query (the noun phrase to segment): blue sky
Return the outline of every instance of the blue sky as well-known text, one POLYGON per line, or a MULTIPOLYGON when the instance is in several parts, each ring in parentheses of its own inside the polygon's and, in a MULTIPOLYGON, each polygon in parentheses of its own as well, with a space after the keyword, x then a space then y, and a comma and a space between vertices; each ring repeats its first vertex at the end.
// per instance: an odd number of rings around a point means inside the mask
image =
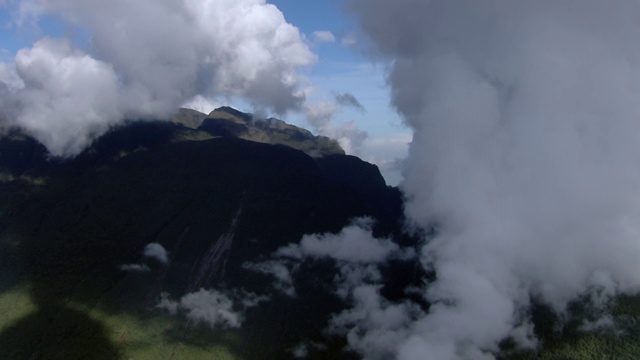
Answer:
POLYGON ((397 113, 390 106, 389 91, 385 81, 384 64, 376 64, 359 50, 363 47, 358 43, 348 46, 343 45, 342 40, 351 38, 358 42, 357 25, 345 8, 344 2, 339 0, 311 1, 291 0, 275 0, 270 1, 281 10, 288 21, 299 28, 307 37, 312 45, 312 49, 319 57, 318 63, 306 72, 314 86, 322 89, 320 97, 329 96, 333 92, 353 94, 366 109, 364 113, 351 108, 342 108, 336 116, 336 122, 345 121, 355 121, 361 129, 367 131, 369 138, 359 156, 379 164, 389 183, 396 184, 401 180, 398 168, 390 169, 382 163, 406 156, 406 145, 410 140, 410 132, 403 124, 397 113), (337 39, 333 42, 319 42, 314 39, 314 31, 330 31, 337 39))
MULTIPOLYGON (((277 7, 284 14, 286 21, 297 27, 304 35, 311 50, 317 55, 318 59, 314 65, 302 68, 301 75, 308 80, 312 90, 307 97, 310 102, 334 101, 335 94, 350 93, 366 108, 364 112, 352 107, 343 106, 337 108, 333 122, 338 125, 348 122, 356 123, 359 129, 368 133, 369 137, 357 155, 382 166, 406 155, 406 145, 410 139, 410 132, 403 124, 396 112, 389 106, 389 92, 385 82, 383 64, 376 64, 360 51, 362 47, 357 35, 357 24, 344 8, 344 2, 340 0, 308 1, 296 0, 273 0, 268 2, 277 7), (313 34, 319 31, 330 32, 336 40, 330 41, 323 41, 313 34)), ((2 8, 2 4, 12 4, 11 0, 3 2, 0 0, 0 23, 4 27, 0 34, 0 62, 12 63, 16 52, 22 48, 29 48, 43 36, 69 38, 78 48, 85 48, 89 37, 84 35, 81 29, 75 29, 51 16, 39 17, 37 25, 25 23, 20 26, 16 25, 15 18, 11 5, 2 8)), ((284 116, 285 120, 298 125, 308 127, 304 114, 291 112, 284 116)), ((398 173, 386 176, 391 183, 398 183, 398 173)), ((250 111, 242 101, 237 101, 234 105, 246 111, 250 111)))
POLYGON ((328 93, 335 92, 347 92, 353 94, 368 111, 363 114, 353 109, 343 109, 339 117, 346 120, 356 120, 372 136, 382 136, 407 132, 397 114, 389 105, 389 93, 384 80, 384 65, 375 64, 362 53, 357 45, 347 47, 341 43, 343 39, 353 38, 358 41, 355 21, 346 11, 344 2, 339 0, 312 1, 290 0, 274 0, 269 2, 278 7, 288 21, 297 27, 306 35, 319 59, 315 65, 306 71, 306 75, 311 79, 313 84, 328 93), (330 31, 336 38, 336 42, 316 42, 313 35, 314 31, 330 31))

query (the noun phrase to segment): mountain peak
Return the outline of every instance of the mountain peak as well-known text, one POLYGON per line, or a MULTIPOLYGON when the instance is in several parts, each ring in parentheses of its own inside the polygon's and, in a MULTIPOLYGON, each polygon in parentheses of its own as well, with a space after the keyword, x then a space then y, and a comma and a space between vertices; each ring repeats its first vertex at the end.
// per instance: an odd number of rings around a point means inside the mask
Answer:
POLYGON ((231 119, 237 122, 247 123, 253 121, 253 115, 249 113, 245 113, 231 107, 227 106, 223 106, 215 109, 209 114, 208 118, 222 118, 231 119))
POLYGON ((302 151, 315 158, 337 154, 344 155, 345 153, 336 140, 323 136, 317 136, 305 129, 289 124, 282 120, 274 118, 254 121, 252 113, 245 113, 228 106, 223 106, 215 109, 207 115, 194 110, 182 108, 170 119, 174 123, 215 136, 240 138, 246 140, 262 143, 287 146, 302 151))

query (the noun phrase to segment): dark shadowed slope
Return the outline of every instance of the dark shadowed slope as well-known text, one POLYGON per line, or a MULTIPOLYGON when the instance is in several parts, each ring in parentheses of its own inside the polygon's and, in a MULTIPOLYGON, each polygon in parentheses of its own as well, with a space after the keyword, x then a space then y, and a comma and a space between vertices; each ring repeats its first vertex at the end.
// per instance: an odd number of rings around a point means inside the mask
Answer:
MULTIPOLYGON (((283 358, 292 346, 304 339, 322 338, 328 315, 341 307, 341 302, 326 291, 334 278, 329 268, 319 263, 295 280, 303 284, 296 299, 272 291, 270 278, 243 268, 242 263, 261 260, 279 247, 298 241, 306 233, 337 232, 354 217, 379 213, 369 197, 389 198, 398 195, 376 176, 361 178, 359 184, 340 176, 305 153, 286 146, 264 144, 231 137, 213 137, 173 123, 133 123, 105 135, 73 161, 47 161, 44 149, 32 139, 15 133, 0 143, 0 359, 116 359, 134 356, 168 358, 173 350, 177 359, 221 349, 220 358, 283 358), (175 298, 200 288, 249 291, 274 297, 257 308, 248 310, 245 323, 240 330, 216 331, 186 323, 153 309, 163 291, 175 298), (171 262, 165 266, 141 257, 144 246, 155 241, 169 251, 171 262), (144 263, 151 269, 146 274, 118 271, 118 265, 144 263)), ((387 232, 389 223, 398 223, 399 210, 397 198, 392 207, 397 217, 381 219, 387 232)), ((344 356, 340 346, 321 351, 327 356, 336 350, 344 356)), ((364 172, 373 174, 369 164, 361 163, 364 172)))

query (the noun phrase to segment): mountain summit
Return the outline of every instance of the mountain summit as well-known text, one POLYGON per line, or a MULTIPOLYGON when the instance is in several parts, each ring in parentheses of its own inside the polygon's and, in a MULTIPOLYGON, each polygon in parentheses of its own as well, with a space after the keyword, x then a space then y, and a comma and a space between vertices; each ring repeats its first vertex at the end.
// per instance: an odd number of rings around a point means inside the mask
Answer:
POLYGON ((313 157, 320 157, 337 154, 344 155, 344 151, 336 140, 323 136, 315 136, 308 130, 291 125, 281 120, 273 118, 263 119, 256 119, 250 114, 241 112, 230 107, 224 106, 214 110, 208 115, 189 109, 182 108, 171 118, 171 122, 216 136, 229 136, 262 143, 283 145, 303 151, 313 157))

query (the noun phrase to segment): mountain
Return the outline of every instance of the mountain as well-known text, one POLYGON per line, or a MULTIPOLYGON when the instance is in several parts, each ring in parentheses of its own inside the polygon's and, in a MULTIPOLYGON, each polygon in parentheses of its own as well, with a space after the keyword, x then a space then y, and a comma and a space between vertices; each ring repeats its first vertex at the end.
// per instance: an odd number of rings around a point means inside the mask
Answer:
MULTIPOLYGON (((183 109, 171 122, 133 122, 112 131, 96 140, 88 149, 72 160, 48 159, 45 148, 27 135, 14 132, 0 139, 0 312, 0 359, 62 359, 191 358, 214 352, 221 358, 281 359, 291 357, 291 348, 306 340, 335 345, 316 349, 316 358, 345 357, 344 340, 327 338, 323 333, 328 317, 345 305, 329 291, 336 273, 328 263, 313 264, 294 275, 298 295, 294 298, 274 291, 271 277, 246 269, 246 263, 265 261, 277 248, 299 242, 304 234, 337 233, 353 219, 366 216, 378 219, 373 231, 384 236, 397 231, 402 220, 400 191, 386 185, 376 166, 344 154, 336 142, 274 119, 259 121, 230 108, 217 109, 207 116, 183 109), (163 292, 175 299, 201 289, 266 294, 272 299, 245 311, 245 321, 240 329, 211 329, 204 325, 190 325, 184 317, 172 317, 156 307, 163 292), (166 265, 142 256, 149 243, 159 244, 169 252, 171 261, 166 265), (121 270, 128 264, 137 264, 139 272, 121 270)), ((411 272, 418 268, 412 263, 405 270, 411 272)))
MULTIPOLYGON (((269 265, 275 250, 300 243, 306 234, 337 234, 354 219, 373 218, 372 231, 377 238, 388 238, 404 248, 416 248, 421 241, 403 231, 402 194, 397 188, 388 187, 376 166, 344 153, 337 143, 276 119, 262 120, 228 107, 222 107, 207 115, 184 108, 169 121, 131 122, 102 136, 80 155, 70 160, 50 158, 41 143, 17 130, 0 137, 0 359, 117 359, 289 359, 306 352, 309 359, 355 359, 359 356, 346 350, 345 336, 325 331, 332 316, 349 306, 335 291, 342 275, 337 262, 325 259, 287 264, 293 269, 287 277, 275 266, 271 274, 254 270, 269 265), (274 280, 277 275, 295 285, 295 297, 274 280), (237 327, 210 326, 193 318, 224 321, 237 327), (238 314, 225 312, 231 300, 238 314), (211 313, 211 303, 225 310, 211 313)), ((536 304, 531 311, 533 330, 543 345, 539 351, 518 352, 507 339, 501 346, 500 360, 557 359, 632 359, 640 352, 636 334, 640 333, 640 299, 636 297, 619 298, 612 311, 622 328, 593 333, 579 330, 588 322, 596 323, 585 302, 576 301, 568 310, 569 318, 559 318, 544 304, 536 304)), ((426 312, 430 306, 414 289, 438 275, 427 273, 416 258, 396 258, 380 266, 381 293, 392 302, 410 298, 426 312)))
POLYGON ((265 119, 256 119, 250 114, 244 113, 229 107, 221 107, 214 110, 208 115, 189 109, 182 109, 172 117, 171 122, 215 136, 223 136, 239 138, 261 143, 283 145, 300 150, 313 157, 322 157, 328 155, 344 155, 344 151, 335 140, 324 136, 316 136, 307 130, 288 124, 281 120, 273 118, 265 119))

